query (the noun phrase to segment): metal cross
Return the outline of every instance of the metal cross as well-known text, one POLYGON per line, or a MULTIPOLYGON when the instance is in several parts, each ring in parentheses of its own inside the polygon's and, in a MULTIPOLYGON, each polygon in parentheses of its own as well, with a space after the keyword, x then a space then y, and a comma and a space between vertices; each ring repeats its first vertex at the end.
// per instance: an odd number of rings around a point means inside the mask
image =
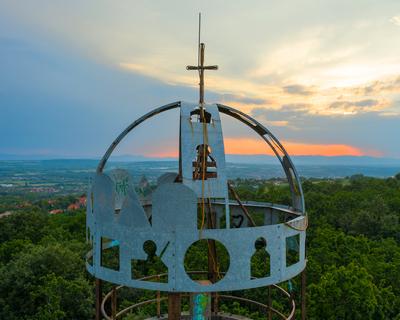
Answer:
POLYGON ((219 66, 215 65, 209 66, 204 66, 204 51, 205 47, 204 43, 200 43, 200 58, 199 65, 197 66, 187 66, 186 69, 189 70, 198 70, 199 72, 199 76, 200 80, 199 85, 200 92, 199 90, 200 96, 199 101, 201 109, 203 107, 204 101, 204 70, 217 70, 219 66))

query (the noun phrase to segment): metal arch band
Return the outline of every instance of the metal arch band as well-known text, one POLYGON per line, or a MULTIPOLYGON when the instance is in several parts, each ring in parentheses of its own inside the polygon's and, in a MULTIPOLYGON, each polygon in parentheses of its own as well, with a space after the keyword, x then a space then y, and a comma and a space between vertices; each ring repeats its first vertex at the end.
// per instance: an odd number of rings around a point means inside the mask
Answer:
MULTIPOLYGON (((217 104, 219 111, 240 121, 248 126, 260 135, 273 151, 279 160, 283 168, 289 183, 292 196, 293 208, 303 215, 306 215, 304 202, 304 198, 299 176, 288 154, 281 143, 279 141, 268 129, 256 120, 241 111, 225 105, 217 104), (280 154, 277 149, 283 154, 283 158, 280 154)), ((156 115, 166 111, 180 107, 181 103, 182 102, 179 101, 164 105, 149 112, 130 124, 113 142, 109 147, 99 163, 96 171, 99 173, 103 172, 105 166, 111 154, 128 133, 143 122, 156 115)), ((288 226, 292 227, 289 223, 288 226)))
POLYGON ((283 146, 275 136, 264 126, 255 119, 240 111, 228 106, 220 104, 217 104, 219 111, 233 117, 247 125, 260 135, 271 148, 279 160, 286 174, 291 190, 294 210, 295 209, 305 214, 305 209, 304 198, 299 176, 290 157, 283 146), (282 158, 277 149, 278 148, 284 156, 282 158), (291 169, 293 173, 293 177, 291 173, 291 169))
POLYGON ((180 107, 181 102, 177 101, 166 105, 164 105, 158 108, 154 109, 141 117, 129 125, 113 142, 109 147, 104 155, 100 161, 97 168, 97 173, 101 173, 103 170, 110 156, 114 150, 117 146, 127 134, 140 124, 146 120, 160 113, 180 107))

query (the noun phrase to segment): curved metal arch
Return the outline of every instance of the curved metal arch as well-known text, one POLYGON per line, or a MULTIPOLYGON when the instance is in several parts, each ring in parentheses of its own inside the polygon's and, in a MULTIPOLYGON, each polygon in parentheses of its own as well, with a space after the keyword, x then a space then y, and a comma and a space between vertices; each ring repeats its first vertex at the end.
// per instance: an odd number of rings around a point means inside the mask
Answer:
POLYGON ((137 126, 146 120, 158 114, 175 108, 180 107, 181 103, 182 102, 178 101, 154 109, 141 117, 132 123, 114 140, 105 153, 100 161, 96 170, 97 173, 102 173, 103 170, 111 154, 124 137, 137 126))
POLYGON ((293 208, 305 214, 305 208, 304 197, 299 176, 288 153, 276 137, 264 126, 256 120, 248 115, 234 108, 221 104, 217 104, 219 111, 240 121, 248 126, 260 135, 271 148, 281 163, 289 183, 290 189, 292 196, 293 208))
MULTIPOLYGON (((263 139, 271 148, 277 157, 281 164, 288 180, 292 196, 293 208, 305 214, 305 210, 304 197, 299 176, 288 154, 281 143, 279 141, 268 129, 256 120, 248 115, 234 108, 221 104, 217 104, 219 111, 240 121, 248 126, 260 135, 263 139)), ((160 113, 180 107, 181 103, 182 102, 178 101, 160 107, 153 110, 144 115, 132 123, 113 141, 100 161, 97 168, 97 173, 101 173, 103 170, 111 154, 126 135, 137 126, 146 120, 160 113)))

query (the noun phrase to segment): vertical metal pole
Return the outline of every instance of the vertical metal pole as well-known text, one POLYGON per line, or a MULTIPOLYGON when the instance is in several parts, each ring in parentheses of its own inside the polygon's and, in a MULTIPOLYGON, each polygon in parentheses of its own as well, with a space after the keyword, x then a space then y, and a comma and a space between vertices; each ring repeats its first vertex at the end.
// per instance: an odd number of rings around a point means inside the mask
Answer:
POLYGON ((212 295, 214 295, 213 304, 213 309, 212 311, 214 315, 218 315, 219 309, 219 301, 218 292, 216 292, 212 295))
POLYGON ((205 47, 204 43, 201 43, 200 46, 200 71, 199 69, 200 75, 200 93, 199 91, 200 96, 199 103, 200 103, 200 107, 203 107, 204 101, 204 60, 204 51, 205 47))
POLYGON ((96 312, 95 319, 97 320, 101 320, 101 312, 102 294, 102 280, 96 278, 95 283, 95 292, 96 300, 95 304, 96 312))
POLYGON ((272 308, 271 310, 272 304, 271 287, 272 286, 268 286, 268 320, 272 320, 272 308))
MULTIPOLYGON (((212 283, 216 283, 218 280, 218 260, 216 248, 216 244, 215 240, 208 240, 208 280, 212 283)), ((207 199, 208 208, 207 213, 207 227, 210 229, 215 229, 216 223, 216 213, 212 209, 210 199, 207 199)), ((211 293, 211 314, 218 314, 218 303, 216 295, 218 293, 211 293)))
POLYGON ((304 269, 301 274, 301 320, 306 320, 307 317, 306 312, 306 272, 304 269))
MULTIPOLYGON (((216 244, 215 240, 207 240, 208 242, 208 279, 212 283, 216 283, 218 279, 217 278, 217 270, 218 260, 216 248, 216 244)), ((207 200, 208 207, 207 214, 207 225, 208 229, 215 229, 215 212, 213 212, 210 200, 208 198, 207 200)))
MULTIPOLYGON (((201 41, 201 12, 199 12, 199 16, 198 35, 198 62, 197 69, 199 72, 199 76, 200 80, 199 85, 199 101, 200 109, 202 110, 204 102, 204 68, 203 70, 204 62, 204 45, 201 41)), ((204 115, 202 111, 201 114, 201 119, 202 123, 204 121, 203 117, 204 115)))
MULTIPOLYGON (((160 318, 161 316, 161 312, 160 299, 161 297, 159 289, 156 294, 157 304, 157 317, 160 318)), ((159 275, 157 276, 158 282, 160 282, 160 277, 159 275)))
POLYGON ((172 293, 168 293, 168 319, 171 320, 180 320, 181 314, 181 294, 179 293, 174 293, 170 292, 172 293))
POLYGON ((114 285, 112 289, 111 303, 112 315, 112 319, 114 320, 116 319, 117 309, 117 295, 116 288, 114 285))

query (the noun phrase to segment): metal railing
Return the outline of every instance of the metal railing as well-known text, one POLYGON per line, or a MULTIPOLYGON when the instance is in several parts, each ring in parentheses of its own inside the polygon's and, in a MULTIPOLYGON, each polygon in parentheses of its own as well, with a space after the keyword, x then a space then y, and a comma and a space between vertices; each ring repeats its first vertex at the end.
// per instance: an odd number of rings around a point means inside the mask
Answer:
MULTIPOLYGON (((283 288, 276 285, 271 285, 268 294, 268 304, 263 303, 243 297, 238 296, 214 293, 218 299, 218 303, 222 300, 229 300, 236 301, 257 307, 257 308, 265 311, 267 315, 267 319, 271 320, 273 314, 279 317, 283 320, 293 320, 295 315, 296 306, 293 297, 285 290, 283 288), (290 311, 289 315, 285 315, 280 311, 272 307, 271 294, 271 288, 275 289, 288 299, 290 311)), ((155 298, 133 304, 117 312, 117 291, 126 287, 124 286, 115 286, 112 290, 107 293, 102 300, 101 307, 101 313, 106 320, 116 320, 135 309, 139 308, 143 306, 155 303, 156 305, 156 314, 157 318, 161 318, 161 302, 167 300, 168 296, 161 296, 161 291, 156 291, 156 296, 155 298), (105 306, 110 300, 111 307, 111 315, 107 314, 105 306)), ((148 281, 156 279, 159 281, 163 277, 167 276, 167 273, 163 273, 144 277, 138 280, 144 281, 148 281)), ((204 271, 191 271, 187 274, 208 274, 204 271)), ((186 297, 190 295, 189 293, 183 293, 182 296, 186 297)))

